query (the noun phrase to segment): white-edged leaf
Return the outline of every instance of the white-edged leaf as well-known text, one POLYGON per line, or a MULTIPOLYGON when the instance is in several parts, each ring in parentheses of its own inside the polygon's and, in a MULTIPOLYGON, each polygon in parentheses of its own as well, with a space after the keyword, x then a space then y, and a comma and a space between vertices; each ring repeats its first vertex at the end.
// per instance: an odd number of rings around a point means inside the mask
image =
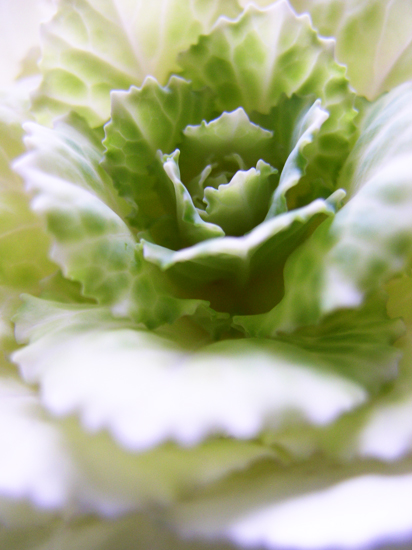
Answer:
POLYGON ((287 192, 297 185, 306 171, 307 161, 304 151, 307 146, 313 142, 322 125, 328 117, 328 113, 321 108, 319 99, 317 100, 305 115, 296 129, 295 144, 281 172, 279 184, 273 195, 266 219, 269 219, 288 210, 286 198, 287 192))
POLYGON ((57 114, 65 114, 72 110, 85 117, 92 126, 100 126, 110 118, 110 90, 128 90, 131 85, 141 86, 146 76, 151 75, 161 83, 165 84, 171 73, 176 72, 176 58, 179 52, 183 51, 196 41, 200 34, 209 32, 219 15, 236 16, 241 9, 234 0, 222 2, 215 0, 154 0, 149 3, 145 0, 62 0, 54 18, 43 29, 43 55, 40 67, 43 74, 43 80, 34 102, 35 109, 42 120, 48 121, 57 114))
POLYGON ((372 0, 290 0, 296 11, 310 13, 315 26, 322 35, 334 37, 336 41, 336 53, 339 60, 347 65, 349 80, 358 93, 373 101, 381 94, 410 79, 412 75, 411 63, 412 57, 411 27, 412 23, 412 5, 402 0, 386 1, 372 0))
MULTIPOLYGON (((412 256, 412 149, 411 145, 412 111, 411 107, 412 89, 411 84, 403 84, 369 107, 360 130, 360 136, 351 153, 343 170, 340 182, 349 192, 347 201, 333 219, 324 221, 308 240, 291 255, 285 267, 285 295, 281 302, 261 320, 268 334, 273 334, 277 331, 291 331, 300 326, 315 324, 324 315, 341 308, 357 308, 363 303, 364 298, 394 276, 403 272, 408 266, 412 256)), ((252 325, 257 326, 257 320, 251 320, 252 325)))
POLYGON ((241 285, 247 282, 252 272, 256 273, 259 269, 263 270, 274 263, 281 264, 303 236, 318 222, 326 217, 333 216, 344 193, 339 190, 327 200, 318 199, 306 206, 283 214, 262 223, 247 234, 240 237, 223 237, 199 243, 193 246, 176 251, 142 240, 144 257, 150 262, 158 266, 163 270, 171 270, 175 268, 195 284, 230 278, 234 282, 241 285))
POLYGON ((20 341, 30 339, 28 346, 14 353, 13 360, 19 364, 22 375, 28 382, 40 384, 43 402, 49 411, 58 416, 79 413, 86 428, 92 432, 107 428, 121 444, 131 449, 147 449, 169 440, 191 446, 214 434, 249 439, 255 437, 266 426, 278 426, 295 420, 323 425, 331 422, 339 415, 363 402, 366 394, 362 388, 347 379, 319 368, 321 361, 310 352, 279 342, 259 339, 227 340, 208 345, 196 351, 185 348, 165 337, 142 330, 134 330, 123 323, 110 320, 110 315, 101 308, 62 305, 27 297, 25 306, 17 320, 17 334, 20 341), (43 321, 36 326, 31 325, 34 318, 43 321))
POLYGON ((280 466, 269 462, 257 465, 244 473, 236 474, 184 501, 172 511, 172 519, 184 535, 195 539, 230 540, 242 547, 273 549, 316 550, 374 548, 387 543, 390 548, 396 548, 397 543, 410 543, 412 536, 412 513, 410 507, 410 497, 412 485, 411 462, 390 466, 371 461, 361 461, 345 465, 319 458, 314 459, 287 466, 280 466))
POLYGON ((27 142, 30 151, 15 164, 16 169, 24 178, 28 191, 35 195, 32 204, 33 210, 45 218, 48 231, 53 238, 51 257, 61 268, 65 276, 81 283, 84 295, 96 299, 99 303, 109 305, 117 316, 128 316, 151 327, 170 322, 183 315, 193 313, 205 303, 198 300, 181 300, 173 295, 173 290, 159 271, 143 260, 134 235, 123 219, 127 207, 117 195, 109 178, 99 164, 102 152, 102 147, 97 137, 78 116, 73 115, 67 119, 58 121, 54 130, 31 123, 26 127, 30 132, 27 142))

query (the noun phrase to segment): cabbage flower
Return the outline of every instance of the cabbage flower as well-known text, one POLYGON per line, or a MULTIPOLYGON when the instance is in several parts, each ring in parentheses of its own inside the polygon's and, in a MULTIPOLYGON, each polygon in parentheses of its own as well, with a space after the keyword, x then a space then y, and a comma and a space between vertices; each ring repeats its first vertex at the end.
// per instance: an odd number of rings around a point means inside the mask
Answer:
POLYGON ((279 0, 275 1, 207 0, 46 0, 30 4, 36 15, 19 25, 12 56, 5 65, 0 103, 0 392, 0 494, 1 548, 84 550, 148 548, 193 550, 254 548, 276 550, 392 548, 412 542, 412 278, 412 85, 411 6, 402 0, 279 0))

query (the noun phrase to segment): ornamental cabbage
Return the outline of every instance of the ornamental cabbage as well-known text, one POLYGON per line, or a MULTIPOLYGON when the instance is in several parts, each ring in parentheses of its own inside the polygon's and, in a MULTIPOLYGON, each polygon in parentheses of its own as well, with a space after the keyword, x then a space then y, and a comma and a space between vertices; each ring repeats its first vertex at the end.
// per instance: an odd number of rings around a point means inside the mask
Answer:
POLYGON ((44 0, 27 4, 28 21, 21 19, 18 1, 2 24, 14 21, 13 52, 2 68, 0 111, 0 341, 3 349, 0 377, 0 466, 0 542, 5 550, 175 548, 186 550, 251 548, 283 549, 378 548, 412 541, 412 278, 412 85, 411 6, 406 1, 372 0, 224 0, 44 0))

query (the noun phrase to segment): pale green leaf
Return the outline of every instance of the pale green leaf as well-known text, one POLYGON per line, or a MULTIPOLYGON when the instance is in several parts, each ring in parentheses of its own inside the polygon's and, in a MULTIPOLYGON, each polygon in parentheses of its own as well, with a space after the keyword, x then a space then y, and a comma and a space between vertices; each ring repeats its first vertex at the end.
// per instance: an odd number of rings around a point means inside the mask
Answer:
POLYGON ((313 459, 285 467, 269 461, 251 468, 248 472, 235 475, 187 499, 176 507, 172 517, 185 536, 204 538, 227 538, 240 547, 265 548, 291 548, 325 550, 333 548, 380 548, 383 541, 389 544, 387 548, 397 548, 396 543, 411 541, 412 514, 408 505, 412 487, 411 460, 393 466, 383 465, 378 462, 368 461, 343 464, 317 457, 313 459))
POLYGON ((304 152, 308 145, 312 144, 322 125, 328 117, 328 113, 321 109, 319 100, 318 99, 305 115, 295 131, 295 142, 294 147, 287 159, 281 173, 279 184, 273 195, 266 219, 269 219, 288 210, 286 193, 298 184, 305 173, 308 161, 304 152))
POLYGON ((221 110, 232 111, 241 107, 251 116, 254 111, 267 114, 280 103, 285 94, 289 99, 294 94, 313 97, 312 102, 319 98, 330 115, 321 131, 322 141, 322 154, 329 164, 329 171, 336 175, 340 165, 347 155, 354 130, 353 120, 356 113, 353 108, 354 95, 350 90, 345 75, 345 68, 337 64, 334 58, 334 41, 320 38, 311 26, 307 15, 298 18, 286 0, 282 0, 262 10, 250 3, 236 21, 221 19, 207 36, 201 36, 198 42, 178 58, 183 68, 183 76, 192 80, 196 88, 208 87, 215 93, 217 106, 221 110))
POLYGON ((412 43, 411 39, 412 5, 404 0, 385 1, 375 0, 290 0, 293 7, 300 12, 309 12, 315 25, 322 35, 335 37, 336 41, 336 51, 338 59, 347 65, 349 80, 358 93, 364 95, 370 100, 374 100, 383 92, 389 91, 398 85, 412 78, 412 43))
MULTIPOLYGON (((120 517, 115 519, 99 518, 92 516, 74 517, 54 520, 45 525, 28 526, 12 529, 0 529, 0 543, 2 550, 48 550, 52 548, 57 550, 73 550, 74 548, 84 550, 129 550, 133 549, 148 550, 210 550, 210 543, 206 541, 187 540, 181 537, 165 524, 164 520, 152 512, 141 512, 120 517)), ((235 550, 232 544, 222 542, 213 544, 213 550, 235 550)))
POLYGON ((398 375, 388 389, 358 411, 343 418, 334 426, 322 433, 320 441, 324 449, 335 456, 346 458, 367 457, 385 461, 395 461, 401 459, 412 450, 412 424, 411 420, 412 402, 412 349, 411 314, 412 292, 411 278, 405 276, 393 280, 385 287, 389 295, 388 308, 389 315, 394 318, 402 317, 406 324, 406 334, 396 343, 399 353, 403 355, 399 365, 398 375))
POLYGON ((1 314, 7 324, 7 317, 6 310, 12 311, 12 303, 18 304, 18 294, 23 291, 39 292, 39 280, 56 270, 56 266, 51 263, 47 257, 49 241, 40 221, 29 209, 29 199, 24 192, 22 181, 12 169, 11 164, 14 158, 24 152, 22 122, 30 119, 29 108, 29 95, 32 90, 32 82, 26 80, 16 84, 6 92, 2 92, 0 98, 0 284, 2 288, 1 305, 1 314))
POLYGON ((299 422, 326 425, 344 412, 358 406, 366 397, 361 387, 345 378, 318 368, 320 360, 311 353, 285 343, 261 339, 226 340, 205 346, 198 350, 185 347, 174 339, 151 332, 136 330, 126 323, 111 319, 108 311, 88 306, 61 305, 27 297, 25 307, 17 319, 17 335, 20 341, 30 339, 30 344, 13 354, 13 360, 19 364, 23 376, 28 382, 40 384, 43 404, 55 415, 79 414, 86 429, 93 431, 108 429, 120 443, 130 449, 148 449, 170 440, 185 446, 191 446, 213 435, 223 435, 246 439, 254 438, 267 426, 275 427, 285 424, 299 422), (37 318, 38 324, 33 326, 32 320, 37 318))
POLYGON ((340 182, 349 192, 349 199, 333 220, 324 222, 305 243, 290 256, 284 271, 285 293, 283 300, 262 320, 268 333, 273 334, 277 331, 291 331, 300 326, 315 324, 323 315, 341 308, 356 308, 362 303, 364 296, 374 291, 396 274, 402 273, 409 264, 412 252, 412 210, 411 178, 412 168, 411 145, 412 112, 411 108, 412 88, 408 83, 397 88, 369 107, 364 119, 359 138, 344 168, 340 182))
POLYGON ((210 239, 221 237, 225 235, 224 231, 218 225, 203 220, 193 203, 192 198, 180 178, 179 159, 179 152, 178 150, 170 155, 164 155, 162 159, 164 170, 171 181, 173 185, 175 193, 176 211, 177 220, 180 236, 180 242, 184 245, 189 246, 210 239))
POLYGON ((183 132, 184 136, 180 147, 183 161, 182 172, 185 181, 189 181, 208 165, 216 166, 218 170, 222 171, 226 168, 229 172, 239 169, 247 169, 255 166, 260 159, 268 160, 274 147, 273 140, 273 132, 252 123, 243 109, 239 108, 232 112, 224 112, 217 118, 208 123, 203 120, 200 125, 195 126, 191 125, 185 128, 183 132))
POLYGON ((0 462, 0 518, 3 526, 26 528, 31 524, 43 524, 64 510, 96 512, 108 518, 131 512, 151 504, 161 505, 170 504, 189 491, 216 481, 233 471, 240 471, 264 457, 276 457, 276 453, 258 443, 232 440, 211 440, 197 447, 186 449, 171 444, 143 453, 132 453, 119 447, 107 434, 93 435, 83 430, 74 419, 66 422, 50 418, 45 412, 36 393, 19 381, 8 378, 2 373, 0 380, 0 435, 3 446, 0 462), (29 502, 34 508, 30 511, 29 502))
POLYGON ((170 273, 175 271, 186 280, 187 284, 197 286, 224 279, 229 279, 233 288, 241 289, 255 274, 272 270, 283 265, 286 258, 301 240, 321 221, 327 216, 333 216, 339 202, 343 195, 339 191, 326 201, 319 199, 304 207, 278 216, 259 225, 244 237, 225 237, 202 242, 194 246, 176 251, 170 250, 158 245, 143 240, 143 246, 144 258, 170 273))
POLYGON ((74 462, 90 485, 78 493, 84 498, 88 496, 90 501, 94 491, 98 498, 91 506, 106 515, 114 516, 152 505, 170 506, 188 493, 220 480, 234 471, 240 471, 263 458, 277 459, 277 452, 257 442, 221 438, 211 439, 193 447, 183 447, 172 443, 168 443, 146 451, 136 453, 122 447, 107 433, 92 434, 74 419, 61 422, 74 462))
POLYGON ((219 15, 236 16, 241 9, 234 0, 222 2, 215 0, 154 0, 150 2, 143 0, 62 0, 54 19, 43 28, 43 56, 40 66, 44 77, 33 104, 42 121, 48 121, 57 114, 65 114, 72 110, 85 117, 92 126, 99 126, 108 120, 110 115, 110 90, 127 90, 132 85, 140 86, 149 74, 165 85, 171 73, 177 70, 176 61, 177 54, 195 43, 200 34, 209 32, 219 15))
POLYGON ((220 225, 227 235, 240 236, 252 230, 263 221, 267 212, 269 201, 278 182, 277 171, 260 159, 255 168, 237 171, 228 184, 220 184, 217 189, 213 187, 206 187, 204 192, 205 210, 199 210, 200 215, 204 220, 220 225))
POLYGON ((61 268, 66 277, 81 282, 84 296, 96 299, 99 303, 109 305, 117 316, 128 316, 151 327, 175 320, 182 315, 192 314, 205 303, 197 300, 181 300, 173 295, 174 289, 165 279, 161 272, 143 260, 140 249, 136 245, 135 237, 122 218, 127 209, 117 195, 109 178, 99 164, 102 148, 96 136, 79 118, 73 116, 67 120, 58 122, 54 130, 32 124, 27 127, 31 134, 27 141, 30 151, 17 162, 16 168, 26 181, 27 188, 35 195, 31 208, 46 219, 48 230, 54 241, 50 256, 61 268))

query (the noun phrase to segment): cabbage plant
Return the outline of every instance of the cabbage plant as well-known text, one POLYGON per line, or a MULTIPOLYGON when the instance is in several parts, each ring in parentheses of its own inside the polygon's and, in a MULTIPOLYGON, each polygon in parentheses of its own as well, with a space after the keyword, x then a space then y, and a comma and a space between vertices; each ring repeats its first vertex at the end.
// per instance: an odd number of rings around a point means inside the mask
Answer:
POLYGON ((0 110, 0 338, 1 342, 0 405, 0 511, 2 548, 83 550, 148 548, 193 550, 251 548, 284 549, 377 548, 406 544, 412 540, 412 353, 411 349, 412 167, 412 6, 402 0, 280 0, 276 1, 206 0, 46 0, 29 3, 34 15, 19 26, 21 5, 17 2, 3 22, 16 21, 15 57, 24 62, 4 71, 0 110))

